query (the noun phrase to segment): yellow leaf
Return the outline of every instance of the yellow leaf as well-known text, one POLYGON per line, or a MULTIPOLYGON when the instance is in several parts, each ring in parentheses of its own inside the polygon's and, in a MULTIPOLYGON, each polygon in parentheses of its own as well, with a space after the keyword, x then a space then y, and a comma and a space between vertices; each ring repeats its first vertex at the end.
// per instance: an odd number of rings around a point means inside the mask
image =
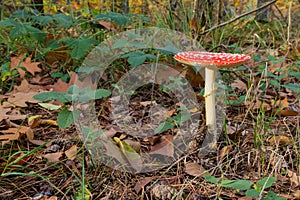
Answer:
POLYGON ((270 145, 274 145, 278 146, 289 145, 293 144, 293 139, 292 141, 289 137, 285 136, 274 136, 270 139, 269 140, 270 145))

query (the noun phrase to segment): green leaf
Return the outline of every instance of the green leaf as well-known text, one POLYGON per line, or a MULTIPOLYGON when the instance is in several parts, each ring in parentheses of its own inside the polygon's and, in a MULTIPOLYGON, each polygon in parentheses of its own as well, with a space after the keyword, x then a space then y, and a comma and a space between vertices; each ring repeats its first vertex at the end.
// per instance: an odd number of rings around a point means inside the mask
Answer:
POLYGON ((177 125, 181 126, 183 123, 184 122, 190 119, 191 117, 190 113, 188 112, 180 112, 179 114, 171 118, 170 119, 170 120, 174 120, 175 121, 177 125))
POLYGON ((260 193, 260 192, 254 189, 249 189, 251 190, 247 190, 245 194, 247 195, 245 196, 252 197, 259 197, 260 193))
POLYGON ((222 180, 221 182, 221 186, 225 187, 232 188, 239 190, 246 190, 250 188, 253 184, 253 182, 246 180, 222 180))
POLYGON ((219 180, 219 179, 213 176, 209 175, 204 175, 204 178, 211 183, 216 184, 218 184, 219 180))
POLYGON ((53 19, 61 26, 65 28, 70 28, 73 24, 73 18, 70 16, 66 15, 62 13, 58 13, 60 14, 55 14, 53 15, 53 19))
POLYGON ((282 86, 295 92, 300 93, 300 84, 294 84, 290 83, 292 84, 286 84, 282 85, 282 86))
POLYGON ((75 193, 74 198, 76 200, 90 200, 91 198, 91 192, 86 188, 88 187, 84 186, 84 190, 81 186, 80 189, 75 193))
POLYGON ((268 191, 267 197, 262 198, 262 200, 284 200, 286 199, 282 197, 277 195, 276 193, 272 191, 268 191))
POLYGON ((110 96, 111 94, 111 92, 107 90, 103 89, 92 90, 90 87, 87 87, 79 91, 77 86, 75 84, 68 89, 68 93, 74 94, 73 95, 73 100, 79 102, 87 102, 91 100, 104 98, 110 96))
POLYGON ((38 94, 33 97, 34 99, 40 101, 44 101, 57 100, 63 102, 61 103, 66 103, 71 101, 72 99, 73 98, 69 95, 65 93, 61 92, 46 92, 38 94))
POLYGON ((97 89, 95 94, 95 98, 98 99, 105 98, 111 95, 111 92, 105 89, 97 89))
POLYGON ((173 123, 168 122, 164 122, 160 124, 155 130, 155 134, 161 133, 170 129, 174 127, 176 125, 173 123))
POLYGON ((269 82, 270 84, 275 86, 276 87, 280 87, 280 83, 276 80, 269 80, 269 82))
POLYGON ((155 55, 151 54, 145 54, 144 52, 140 51, 136 51, 134 52, 130 52, 121 56, 121 58, 128 58, 128 63, 131 64, 132 67, 135 67, 143 63, 144 63, 144 62, 147 58, 154 59, 156 60, 157 58, 155 55))
POLYGON ((12 19, 6 19, 1 21, 0 22, 0 27, 4 27, 17 26, 18 24, 19 23, 12 19))
POLYGON ((28 25, 26 27, 25 25, 26 32, 35 39, 39 41, 39 42, 43 42, 44 41, 46 37, 46 33, 45 33, 39 29, 36 28, 28 25))
POLYGON ((52 49, 50 50, 54 50, 60 48, 61 46, 58 40, 51 40, 46 43, 46 47, 52 49))
POLYGON ((10 36, 13 38, 19 37, 27 34, 27 32, 25 26, 21 25, 19 26, 17 26, 11 29, 10 32, 10 36))
POLYGON ((121 38, 121 39, 116 41, 113 45, 113 49, 122 48, 128 46, 128 40, 127 40, 123 38, 121 38))
POLYGON ((147 57, 144 55, 143 56, 129 57, 128 60, 127 60, 129 64, 133 67, 135 67, 143 63, 145 62, 143 61, 145 61, 147 57))
POLYGON ((102 20, 114 22, 118 23, 120 25, 127 25, 131 23, 131 20, 125 15, 119 13, 113 12, 109 12, 105 14, 99 14, 95 16, 95 19, 98 20, 102 20))
POLYGON ((57 119, 58 125, 61 128, 65 128, 69 126, 77 120, 80 115, 80 111, 76 110, 71 111, 67 110, 62 110, 58 115, 57 119))
POLYGON ((157 56, 156 56, 152 54, 145 54, 145 55, 147 58, 157 60, 157 56))
POLYGON ((23 10, 18 10, 13 13, 12 12, 12 17, 20 19, 27 19, 31 17, 31 14, 28 13, 28 10, 22 9, 23 10))
POLYGON ((275 177, 271 176, 270 177, 266 177, 258 181, 257 184, 262 188, 264 187, 265 189, 271 187, 273 183, 275 183, 276 180, 275 177))
POLYGON ((50 16, 32 16, 32 19, 39 23, 39 24, 44 25, 45 25, 53 21, 53 18, 50 16))
POLYGON ((57 110, 61 108, 61 106, 48 103, 38 103, 40 106, 49 110, 57 110))
POLYGON ((121 58, 136 57, 142 56, 146 54, 145 53, 141 51, 133 51, 135 52, 130 52, 125 54, 120 57, 121 58))
POLYGON ((290 71, 288 71, 288 73, 289 75, 294 77, 298 79, 300 79, 300 72, 290 71))
POLYGON ((87 54, 90 50, 92 46, 98 44, 98 41, 94 39, 86 37, 82 38, 75 39, 71 46, 73 47, 73 49, 70 53, 71 57, 78 60, 80 59, 87 54))

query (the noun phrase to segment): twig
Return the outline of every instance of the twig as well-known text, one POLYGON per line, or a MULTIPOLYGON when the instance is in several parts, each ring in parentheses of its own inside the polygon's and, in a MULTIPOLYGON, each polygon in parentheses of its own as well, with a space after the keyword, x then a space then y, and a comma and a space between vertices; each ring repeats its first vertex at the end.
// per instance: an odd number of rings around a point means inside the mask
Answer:
POLYGON ((213 27, 207 30, 206 30, 199 34, 200 35, 206 34, 207 33, 215 29, 222 27, 239 19, 243 17, 253 13, 261 10, 267 7, 272 4, 273 4, 278 0, 272 0, 272 1, 262 6, 259 6, 261 7, 255 9, 242 14, 232 19, 220 24, 213 27))

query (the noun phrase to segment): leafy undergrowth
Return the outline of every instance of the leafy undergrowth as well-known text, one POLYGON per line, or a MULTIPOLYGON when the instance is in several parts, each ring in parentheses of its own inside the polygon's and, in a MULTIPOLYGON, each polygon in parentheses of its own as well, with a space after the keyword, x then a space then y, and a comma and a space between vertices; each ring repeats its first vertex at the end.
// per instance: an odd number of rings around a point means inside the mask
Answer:
MULTIPOLYGON (((98 89, 95 95, 89 89, 80 91, 81 84, 74 86, 79 74, 75 72, 86 54, 91 49, 101 41, 129 27, 135 27, 141 20, 145 23, 150 23, 148 19, 138 15, 123 15, 116 13, 99 14, 92 20, 76 19, 62 13, 35 18, 35 14, 18 11, 10 17, 1 21, 0 26, 5 30, 1 34, 1 74, 0 137, 1 144, 0 159, 0 199, 167 199, 250 199, 254 198, 269 199, 300 199, 300 193, 299 94, 300 67, 299 56, 299 30, 290 31, 289 41, 282 36, 286 29, 280 25, 260 25, 247 21, 233 33, 230 26, 222 29, 229 38, 215 40, 219 33, 208 34, 202 38, 209 49, 237 53, 243 52, 252 56, 253 62, 233 70, 222 70, 221 74, 225 84, 224 89, 226 93, 226 117, 223 130, 213 150, 199 159, 199 153, 206 133, 203 91, 203 79, 189 68, 175 62, 170 55, 155 51, 139 51, 123 55, 104 74, 98 85, 98 89), (107 162, 100 162, 102 154, 93 152, 87 140, 82 139, 85 133, 78 132, 77 120, 86 117, 76 113, 77 106, 71 103, 76 98, 82 107, 90 100, 95 100, 95 116, 94 120, 101 129, 95 136, 108 135, 112 144, 117 148, 109 152, 114 163, 138 165, 141 153, 156 153, 161 156, 171 158, 177 151, 170 143, 176 140, 180 123, 192 115, 199 114, 198 127, 193 133, 187 150, 168 165, 158 170, 136 174, 132 174, 106 166, 107 162), (141 133, 129 127, 118 127, 111 115, 114 111, 111 104, 120 96, 114 96, 109 92, 123 90, 116 83, 131 69, 143 63, 160 60, 165 64, 181 72, 175 75, 168 87, 162 87, 158 84, 148 84, 136 88, 129 100, 128 112, 124 113, 143 129, 141 133), (186 85, 180 78, 187 78, 194 87, 198 107, 186 113, 171 89, 186 85), (41 30, 35 27, 37 23, 45 28, 41 30), (144 135, 148 131, 154 131, 154 135, 144 135)), ((170 77, 170 71, 160 73, 161 78, 170 77)), ((146 74, 136 74, 136 80, 142 80, 146 74)))

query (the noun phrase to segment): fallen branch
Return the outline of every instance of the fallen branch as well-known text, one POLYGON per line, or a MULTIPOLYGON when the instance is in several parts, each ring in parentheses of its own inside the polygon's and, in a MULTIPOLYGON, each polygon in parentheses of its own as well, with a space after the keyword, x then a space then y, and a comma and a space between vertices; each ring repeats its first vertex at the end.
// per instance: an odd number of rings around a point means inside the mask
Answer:
POLYGON ((218 28, 222 27, 239 19, 253 13, 261 10, 267 7, 272 4, 273 4, 278 0, 274 0, 270 2, 253 10, 249 11, 238 16, 225 22, 224 22, 209 29, 204 31, 198 35, 202 35, 207 33, 218 28))

